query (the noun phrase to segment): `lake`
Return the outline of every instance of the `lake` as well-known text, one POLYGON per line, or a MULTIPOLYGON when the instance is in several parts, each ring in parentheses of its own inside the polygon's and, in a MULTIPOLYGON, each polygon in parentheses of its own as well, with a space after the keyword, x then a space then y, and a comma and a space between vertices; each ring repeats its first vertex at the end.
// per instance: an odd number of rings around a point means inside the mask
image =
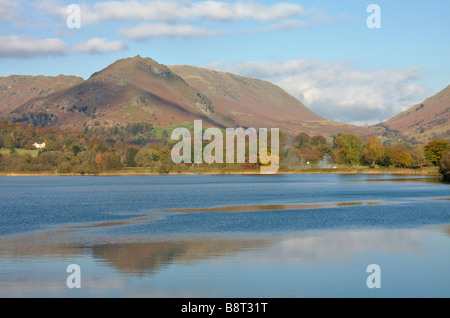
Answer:
POLYGON ((382 175, 287 174, 283 175, 165 175, 143 176, 58 176, 0 177, 0 297, 199 297, 244 298, 275 297, 291 298, 312 297, 450 297, 450 186, 433 177, 382 175), (69 264, 78 264, 80 288, 68 288, 69 264), (373 273, 366 270, 370 264, 379 265, 376 280, 381 288, 369 288, 368 279, 373 273))

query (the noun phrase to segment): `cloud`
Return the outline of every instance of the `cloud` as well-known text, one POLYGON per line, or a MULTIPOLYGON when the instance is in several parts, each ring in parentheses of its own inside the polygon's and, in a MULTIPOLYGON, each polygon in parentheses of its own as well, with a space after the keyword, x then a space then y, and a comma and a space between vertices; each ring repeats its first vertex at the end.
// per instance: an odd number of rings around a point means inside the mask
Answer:
MULTIPOLYGON (((302 6, 298 4, 282 2, 271 5, 265 5, 249 1, 239 1, 234 3, 215 1, 200 1, 196 2, 184 1, 140 1, 132 0, 130 1, 111 1, 97 2, 92 5, 88 5, 84 3, 80 3, 83 25, 88 25, 108 21, 119 21, 170 22, 194 20, 202 21, 206 20, 213 21, 229 22, 236 21, 249 21, 251 20, 263 22, 287 19, 303 15, 304 10, 302 6)), ((50 14, 64 20, 67 18, 67 14, 65 5, 49 0, 40 3, 39 7, 50 14)))
POLYGON ((24 58, 42 56, 47 56, 62 55, 66 53, 67 44, 59 39, 55 38, 43 39, 39 39, 27 36, 20 36, 12 35, 10 36, 0 36, 0 57, 17 57, 24 58))
MULTIPOLYGON (((305 9, 299 3, 279 2, 271 4, 266 4, 249 1, 226 2, 220 1, 198 1, 194 2, 181 0, 163 1, 143 1, 132 0, 128 1, 108 1, 88 3, 79 3, 81 10, 81 23, 84 28, 95 24, 111 22, 137 22, 142 24, 118 32, 132 39, 140 40, 157 37, 200 37, 221 35, 230 31, 223 31, 221 26, 219 31, 215 28, 198 26, 198 23, 216 23, 253 22, 266 25, 251 27, 254 29, 244 29, 240 32, 249 33, 295 29, 322 22, 328 22, 324 17, 323 13, 315 9, 305 9)), ((52 0, 45 0, 36 5, 44 12, 58 18, 61 22, 65 22, 68 15, 65 4, 52 0)))
POLYGON ((251 2, 237 2, 233 3, 214 1, 201 1, 197 2, 183 1, 127 1, 123 2, 113 1, 95 3, 92 10, 92 16, 95 16, 98 20, 109 21, 175 21, 196 19, 201 20, 228 21, 240 21, 245 20, 268 21, 289 18, 295 16, 303 15, 303 7, 297 4, 280 2, 269 6, 251 2))
POLYGON ((149 38, 162 37, 184 37, 188 38, 203 37, 214 36, 227 33, 224 31, 217 31, 204 29, 200 28, 187 24, 173 24, 159 23, 157 24, 142 24, 135 27, 128 28, 120 30, 119 33, 124 36, 130 39, 139 41, 144 40, 149 38))
POLYGON ((96 37, 91 39, 86 42, 82 42, 76 45, 75 46, 75 52, 94 54, 111 52, 115 52, 127 49, 127 44, 120 41, 114 41, 108 42, 106 38, 98 38, 96 37))
POLYGON ((311 22, 303 20, 288 19, 290 20, 286 20, 266 25, 258 28, 252 29, 244 29, 243 32, 246 33, 256 33, 270 31, 280 31, 278 30, 285 31, 301 28, 304 27, 311 25, 311 22))
POLYGON ((21 9, 18 3, 10 0, 0 0, 0 22, 3 21, 12 21, 17 20, 20 15, 19 11, 21 11, 21 9))
POLYGON ((307 59, 270 62, 252 62, 228 64, 215 63, 224 70, 247 76, 268 80, 276 84, 300 100, 313 111, 325 118, 357 125, 365 125, 378 123, 390 118, 422 101, 427 91, 419 82, 421 69, 417 67, 371 71, 364 71, 356 68, 342 61, 335 61, 329 62, 307 59))

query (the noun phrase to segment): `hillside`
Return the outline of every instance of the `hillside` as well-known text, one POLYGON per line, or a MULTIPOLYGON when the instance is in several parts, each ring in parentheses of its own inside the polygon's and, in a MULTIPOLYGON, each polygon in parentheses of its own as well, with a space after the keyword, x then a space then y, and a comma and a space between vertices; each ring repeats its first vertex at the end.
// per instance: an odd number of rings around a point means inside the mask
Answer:
POLYGON ((402 136, 408 139, 414 138, 418 141, 423 142, 433 139, 446 138, 450 138, 450 85, 435 95, 426 99, 420 103, 392 118, 370 128, 375 133, 381 135, 393 135, 402 136))
POLYGON ((275 127, 293 133, 305 132, 312 135, 321 134, 327 135, 339 132, 346 133, 364 134, 367 129, 327 120, 314 113, 298 100, 279 87, 269 82, 253 78, 246 77, 224 72, 220 72, 208 69, 184 65, 169 66, 169 68, 179 75, 190 85, 195 88, 211 100, 217 112, 225 123, 230 127, 240 126, 247 127, 275 127))
POLYGON ((22 104, 33 98, 44 97, 72 86, 81 83, 84 79, 74 76, 66 76, 62 75, 56 76, 38 76, 16 75, 11 75, 7 77, 0 77, 0 118, 4 118, 22 104))

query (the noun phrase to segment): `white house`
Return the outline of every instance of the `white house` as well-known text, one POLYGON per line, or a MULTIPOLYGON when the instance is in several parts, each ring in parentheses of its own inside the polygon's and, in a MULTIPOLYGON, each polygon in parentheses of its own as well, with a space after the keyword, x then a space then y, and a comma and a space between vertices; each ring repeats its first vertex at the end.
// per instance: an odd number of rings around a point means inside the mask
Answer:
POLYGON ((45 143, 37 144, 39 143, 37 143, 32 144, 36 147, 34 148, 40 149, 44 149, 45 147, 45 143))

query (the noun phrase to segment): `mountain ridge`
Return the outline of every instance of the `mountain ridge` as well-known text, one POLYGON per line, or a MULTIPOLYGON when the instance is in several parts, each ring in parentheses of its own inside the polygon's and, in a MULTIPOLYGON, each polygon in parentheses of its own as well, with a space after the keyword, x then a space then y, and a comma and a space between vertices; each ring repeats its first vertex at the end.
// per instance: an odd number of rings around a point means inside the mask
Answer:
POLYGON ((166 127, 191 123, 196 119, 202 119, 206 126, 215 126, 221 128, 235 127, 276 128, 294 134, 302 132, 312 135, 323 135, 330 136, 340 133, 351 133, 364 137, 371 134, 382 136, 401 136, 423 140, 430 137, 434 130, 441 131, 448 127, 450 99, 450 84, 442 91, 410 109, 382 123, 372 126, 361 127, 325 119, 312 111, 300 101, 275 84, 260 79, 189 65, 163 65, 150 58, 138 56, 118 59, 104 68, 94 73, 87 79, 69 75, 61 75, 57 77, 12 75, 8 77, 0 78, 0 91, 1 97, 0 116, 18 122, 25 122, 43 126, 54 126, 80 129, 87 126, 104 125, 108 126, 147 121, 156 126, 166 127), (9 83, 15 78, 15 90, 9 83), (29 84, 20 86, 18 82, 25 82, 29 84))
POLYGON ((427 98, 422 102, 381 123, 370 127, 373 133, 381 135, 391 134, 413 140, 423 142, 433 139, 440 138, 450 138, 450 85, 449 85, 434 95, 427 98))

